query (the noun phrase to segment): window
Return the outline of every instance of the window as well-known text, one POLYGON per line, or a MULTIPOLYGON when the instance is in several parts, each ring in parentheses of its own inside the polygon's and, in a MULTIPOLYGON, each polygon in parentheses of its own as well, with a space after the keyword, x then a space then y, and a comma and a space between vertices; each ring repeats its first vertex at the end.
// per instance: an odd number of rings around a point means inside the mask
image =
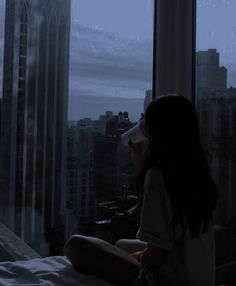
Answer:
POLYGON ((0 220, 28 244, 41 254, 50 255, 50 242, 46 239, 60 233, 67 237, 75 232, 97 236, 95 222, 115 216, 117 210, 124 208, 126 197, 134 192, 135 179, 134 170, 130 165, 129 149, 120 147, 119 135, 136 123, 144 110, 144 101, 150 100, 152 94, 153 28, 153 0, 124 0, 120 1, 94 0, 74 0, 70 1, 66 0, 39 0, 36 5, 27 0, 11 1, 0 0, 0 49, 0 62, 3 68, 0 74, 0 82, 2 90, 0 135, 1 140, 0 181, 1 186, 0 199, 0 220), (125 168, 130 178, 125 195, 122 189, 125 168), (103 204, 102 211, 97 210, 98 204, 103 204), (72 222, 66 227, 68 221, 72 222))
POLYGON ((19 60, 19 66, 24 68, 26 65, 26 57, 20 57, 19 60))
MULTIPOLYGON (((217 254, 216 261, 218 266, 226 263, 235 260, 236 246, 236 183, 235 130, 236 118, 235 114, 236 106, 236 21, 235 17, 236 1, 217 1, 197 0, 197 9, 196 74, 196 103, 200 119, 201 134, 205 146, 210 152, 213 158, 211 163, 214 179, 219 189, 219 197, 218 206, 216 212, 216 242, 217 254)), ((224 283, 236 282, 235 275, 232 271, 227 274, 227 278, 224 283)))
POLYGON ((27 50, 26 46, 20 46, 20 55, 25 56, 26 56, 27 50))
POLYGON ((24 68, 20 68, 19 71, 19 77, 20 77, 24 78, 26 75, 26 70, 24 68))
POLYGON ((21 45, 26 46, 27 44, 27 35, 24 33, 22 33, 20 37, 20 41, 21 45))
MULTIPOLYGON (((139 120, 144 109, 145 97, 151 99, 152 79, 152 62, 153 54, 152 50, 153 24, 153 1, 136 1, 132 0, 126 1, 109 1, 103 0, 99 2, 82 0, 71 2, 75 9, 72 10, 71 34, 72 40, 71 45, 70 72, 70 92, 68 114, 68 134, 74 133, 70 139, 77 144, 71 144, 68 151, 76 157, 77 165, 73 166, 78 169, 78 203, 85 195, 89 199, 88 203, 83 202, 83 208, 89 211, 90 207, 105 203, 116 202, 116 208, 105 208, 100 212, 94 211, 89 217, 84 216, 82 225, 78 224, 78 229, 84 229, 84 224, 94 221, 101 221, 116 215, 116 210, 123 207, 126 197, 122 197, 123 172, 130 163, 129 150, 121 147, 119 138, 120 134, 131 127, 139 120), (91 13, 91 4, 94 8, 91 13)), ((135 193, 135 170, 129 167, 130 180, 127 195, 135 193)), ((94 233, 95 237, 102 232, 94 233)), ((91 227, 88 231, 91 235, 91 227)), ((69 229, 67 235, 71 234, 69 229)))
POLYGON ((27 34, 27 24, 23 23, 25 24, 21 24, 20 26, 20 30, 22 34, 27 34))
POLYGON ((19 90, 25 89, 25 80, 19 80, 18 85, 19 90))

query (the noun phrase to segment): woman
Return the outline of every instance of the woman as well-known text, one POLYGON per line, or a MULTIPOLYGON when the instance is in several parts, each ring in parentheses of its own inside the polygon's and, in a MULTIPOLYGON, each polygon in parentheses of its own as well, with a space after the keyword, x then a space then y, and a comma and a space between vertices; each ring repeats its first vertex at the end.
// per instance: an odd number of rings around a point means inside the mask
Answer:
POLYGON ((145 113, 144 122, 149 144, 134 144, 130 143, 135 164, 138 169, 138 182, 140 193, 141 220, 139 230, 137 234, 137 240, 120 240, 114 246, 95 238, 89 238, 82 236, 74 236, 65 244, 65 253, 75 268, 82 272, 96 275, 117 285, 146 285, 213 286, 215 274, 215 254, 213 224, 212 219, 217 200, 217 189, 211 177, 206 155, 200 144, 199 128, 197 116, 194 106, 184 97, 177 95, 167 95, 158 98, 150 103, 145 113))

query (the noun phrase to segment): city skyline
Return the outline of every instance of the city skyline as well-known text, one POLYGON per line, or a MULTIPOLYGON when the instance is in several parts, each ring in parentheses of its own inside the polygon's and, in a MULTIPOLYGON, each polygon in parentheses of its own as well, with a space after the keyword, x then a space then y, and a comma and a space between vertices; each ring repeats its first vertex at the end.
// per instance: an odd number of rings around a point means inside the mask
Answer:
MULTIPOLYGON (((130 37, 131 30, 123 33, 114 30, 115 25, 109 30, 86 23, 86 18, 77 20, 74 5, 72 18, 70 22, 70 0, 8 0, 6 26, 5 42, 0 40, 0 45, 5 46, 4 60, 0 58, 0 62, 4 68, 3 97, 1 101, 1 171, 0 181, 1 185, 1 220, 28 244, 39 252, 42 256, 62 254, 64 235, 83 232, 87 235, 100 235, 96 222, 110 221, 107 225, 109 232, 118 239, 120 227, 109 228, 110 222, 122 216, 126 219, 128 206, 127 202, 129 195, 136 199, 135 169, 132 163, 129 146, 122 145, 120 135, 133 126, 147 107, 152 95, 151 87, 152 53, 151 39, 147 40, 142 31, 142 37, 130 37), (70 79, 69 109, 67 109, 68 99, 68 85, 70 79), (69 77, 69 56, 70 54, 70 78, 69 77), (70 24, 72 24, 72 33, 70 34, 70 24), (71 40, 69 53, 69 35, 71 40)), ((234 176, 236 168, 236 88, 229 88, 231 82, 236 83, 225 61, 225 55, 213 40, 215 47, 205 47, 198 43, 199 50, 196 55, 196 108, 198 115, 202 142, 214 156, 211 165, 214 177, 220 192, 218 207, 216 211, 216 223, 226 225, 235 214, 236 198, 236 182, 234 176)), ((199 0, 199 9, 206 8, 210 2, 216 10, 220 7, 223 1, 210 0, 206 3, 199 0)), ((90 0, 81 0, 82 7, 89 7, 90 0)), ((100 0, 104 4, 116 0, 100 0)), ((124 226, 124 235, 129 233, 124 226)), ((175 141, 171 139, 170 143, 174 146, 175 141)))

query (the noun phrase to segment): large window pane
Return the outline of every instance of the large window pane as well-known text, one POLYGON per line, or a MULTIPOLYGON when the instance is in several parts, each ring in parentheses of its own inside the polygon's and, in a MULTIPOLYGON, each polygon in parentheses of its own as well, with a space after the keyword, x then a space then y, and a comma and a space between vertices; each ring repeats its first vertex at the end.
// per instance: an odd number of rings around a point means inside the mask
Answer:
POLYGON ((134 125, 141 117, 144 110, 144 102, 146 96, 146 104, 151 99, 152 75, 152 45, 153 23, 153 0, 110 1, 106 0, 98 1, 79 0, 73 2, 74 8, 72 15, 71 43, 70 84, 68 134, 68 157, 67 186, 68 192, 66 200, 68 208, 66 231, 67 235, 77 232, 94 235, 110 241, 113 241, 121 237, 134 237, 138 218, 125 216, 125 210, 134 204, 136 192, 135 171, 131 162, 128 148, 120 145, 120 134, 134 125))
POLYGON ((0 59, 1 69, 0 76, 1 102, 0 149, 1 153, 0 186, 0 220, 43 256, 57 254, 62 254, 63 243, 68 236, 74 233, 79 233, 98 236, 111 241, 123 236, 134 237, 137 221, 137 217, 127 217, 125 211, 136 201, 135 172, 130 160, 129 149, 120 144, 120 135, 135 124, 141 117, 146 103, 152 98, 152 69, 153 0, 124 0, 120 1, 112 0, 52 0, 48 1, 0 0, 0 59))
MULTIPOLYGON (((211 163, 214 177, 219 189, 219 200, 216 212, 216 240, 217 254, 216 261, 218 266, 235 259, 236 255, 236 238, 235 234, 236 226, 236 156, 235 142, 236 110, 236 21, 235 17, 236 5, 236 1, 221 1, 215 0, 211 1, 203 0, 197 0, 197 43, 196 66, 196 100, 200 118, 202 138, 206 147, 212 155, 211 163)), ((236 282, 235 278, 235 274, 231 272, 228 276, 227 280, 236 282)))

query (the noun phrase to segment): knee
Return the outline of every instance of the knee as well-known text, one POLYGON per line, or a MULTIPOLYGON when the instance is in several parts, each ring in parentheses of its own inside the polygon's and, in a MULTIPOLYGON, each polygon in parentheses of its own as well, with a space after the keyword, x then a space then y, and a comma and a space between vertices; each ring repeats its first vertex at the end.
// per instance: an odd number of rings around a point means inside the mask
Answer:
POLYGON ((121 249, 127 245, 127 240, 125 239, 121 239, 117 241, 116 241, 114 245, 119 248, 121 249))
POLYGON ((72 235, 65 244, 64 247, 64 254, 70 261, 74 268, 83 273, 88 274, 88 269, 87 265, 89 265, 89 255, 90 257, 89 248, 90 248, 89 243, 86 238, 86 237, 79 235, 72 235))
POLYGON ((83 236, 79 235, 73 235, 67 240, 64 246, 64 254, 69 258, 70 258, 76 253, 80 252, 82 254, 84 247, 85 249, 86 244, 86 240, 83 236))

